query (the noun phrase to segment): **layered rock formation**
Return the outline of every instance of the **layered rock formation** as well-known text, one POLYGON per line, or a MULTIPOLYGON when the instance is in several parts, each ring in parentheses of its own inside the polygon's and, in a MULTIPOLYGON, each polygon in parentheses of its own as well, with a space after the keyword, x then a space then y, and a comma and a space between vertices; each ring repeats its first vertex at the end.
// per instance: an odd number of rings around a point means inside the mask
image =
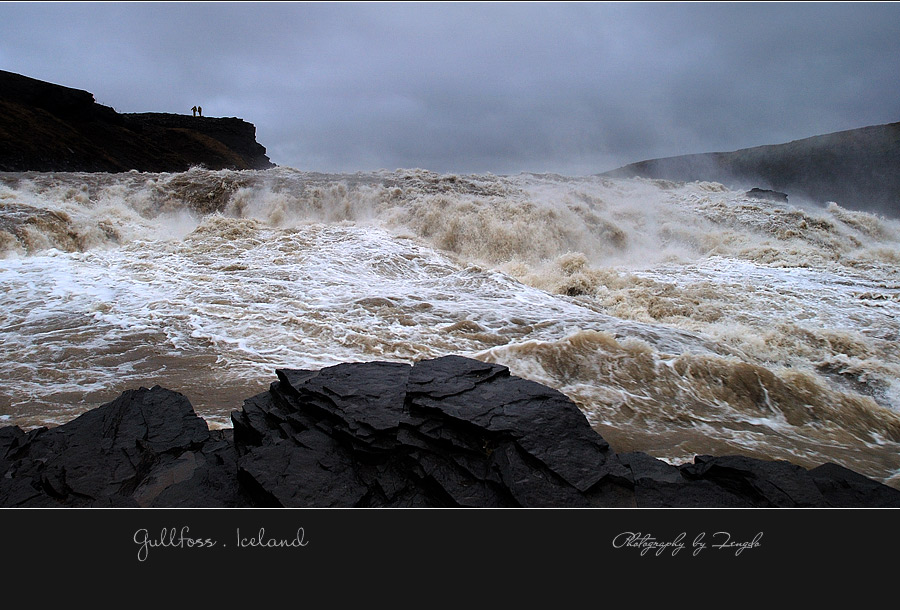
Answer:
POLYGON ((754 147, 735 151, 686 155, 641 161, 601 174, 612 177, 639 177, 680 181, 714 181, 736 189, 758 186, 821 203, 833 201, 844 207, 900 217, 900 123, 891 123, 811 137, 783 144, 754 147))
POLYGON ((62 171, 117 172, 133 170, 152 172, 182 172, 193 166, 203 166, 212 169, 266 169, 274 166, 266 155, 266 149, 256 141, 255 126, 238 118, 214 118, 155 113, 119 114, 114 109, 96 103, 91 93, 40 81, 0 70, 0 171, 62 171))
POLYGON ((0 428, 0 506, 9 507, 554 507, 900 507, 900 492, 832 463, 809 470, 788 463, 735 456, 698 456, 693 463, 675 467, 643 453, 616 454, 569 399, 552 389, 511 375, 503 366, 452 356, 409 365, 383 362, 344 364, 316 371, 280 370, 269 390, 245 401, 242 411, 234 412, 232 430, 210 431, 183 395, 158 387, 130 391, 58 428, 24 431, 15 426, 0 428))

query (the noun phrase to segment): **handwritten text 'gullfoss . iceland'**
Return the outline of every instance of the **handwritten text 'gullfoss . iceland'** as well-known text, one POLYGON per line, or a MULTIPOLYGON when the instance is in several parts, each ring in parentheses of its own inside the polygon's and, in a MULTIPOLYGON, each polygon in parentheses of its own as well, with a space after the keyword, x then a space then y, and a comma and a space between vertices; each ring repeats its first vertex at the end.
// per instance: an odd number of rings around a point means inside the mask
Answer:
POLYGON ((234 542, 220 542, 219 539, 207 536, 199 536, 192 534, 188 525, 180 528, 163 528, 158 534, 152 533, 146 528, 139 529, 134 533, 133 540, 138 547, 137 559, 142 562, 147 560, 150 550, 156 548, 186 549, 193 550, 210 549, 218 547, 223 549, 228 548, 244 549, 249 548, 288 549, 299 549, 307 546, 308 542, 304 528, 298 528, 291 537, 274 537, 266 534, 265 528, 261 528, 252 535, 242 534, 241 529, 236 527, 234 542))

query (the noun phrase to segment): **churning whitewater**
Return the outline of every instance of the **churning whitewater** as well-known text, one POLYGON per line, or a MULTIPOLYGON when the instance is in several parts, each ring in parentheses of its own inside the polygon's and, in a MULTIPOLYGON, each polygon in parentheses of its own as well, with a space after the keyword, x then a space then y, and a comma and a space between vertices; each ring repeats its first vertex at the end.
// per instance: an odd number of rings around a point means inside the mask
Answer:
POLYGON ((677 464, 699 454, 736 454, 791 461, 808 468, 830 460, 900 488, 900 222, 842 208, 758 200, 715 183, 543 175, 441 175, 418 169, 330 175, 280 168, 263 171, 213 171, 198 169, 170 174, 5 173, 0 183, 0 425, 57 425, 114 398, 126 389, 157 384, 183 392, 212 427, 230 426, 229 413, 274 380, 275 368, 319 368, 343 362, 381 360, 408 362, 454 353, 506 365, 512 373, 556 388, 572 398, 615 451, 641 450, 677 464))

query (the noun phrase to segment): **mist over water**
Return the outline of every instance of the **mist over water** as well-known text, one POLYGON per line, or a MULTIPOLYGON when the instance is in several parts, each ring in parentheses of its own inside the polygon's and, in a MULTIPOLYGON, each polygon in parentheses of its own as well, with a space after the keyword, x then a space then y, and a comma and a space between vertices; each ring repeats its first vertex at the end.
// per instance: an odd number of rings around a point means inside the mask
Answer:
POLYGON ((38 426, 60 424, 132 387, 158 384, 185 393, 210 426, 230 426, 229 413, 275 379, 275 368, 318 368, 348 361, 385 360, 407 362, 454 353, 505 364, 515 374, 547 384, 569 395, 616 451, 641 450, 676 463, 700 454, 738 453, 813 466, 830 460, 900 487, 900 222, 842 208, 758 201, 718 184, 546 175, 442 175, 420 170, 330 175, 280 168, 256 172, 194 170, 175 174, 0 174, 0 425, 38 426))

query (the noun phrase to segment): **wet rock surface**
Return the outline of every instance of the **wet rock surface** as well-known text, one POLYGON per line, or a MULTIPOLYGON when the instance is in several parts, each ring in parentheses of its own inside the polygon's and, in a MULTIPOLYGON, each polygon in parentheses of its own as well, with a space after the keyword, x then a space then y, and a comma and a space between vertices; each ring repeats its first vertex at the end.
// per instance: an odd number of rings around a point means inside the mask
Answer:
POLYGON ((786 203, 788 200, 788 194, 768 189, 753 188, 746 192, 745 196, 752 198, 786 203))
POLYGON ((234 429, 211 431, 183 395, 160 387, 129 390, 116 399, 56 428, 24 431, 14 426, 0 428, 0 506, 9 507, 790 507, 900 507, 900 492, 833 463, 808 470, 783 461, 766 461, 740 456, 697 456, 692 464, 674 466, 640 452, 616 454, 569 399, 553 389, 511 375, 507 368, 455 355, 411 364, 379 362, 341 364, 316 371, 280 369, 269 390, 246 400, 242 409, 232 414, 234 429))

